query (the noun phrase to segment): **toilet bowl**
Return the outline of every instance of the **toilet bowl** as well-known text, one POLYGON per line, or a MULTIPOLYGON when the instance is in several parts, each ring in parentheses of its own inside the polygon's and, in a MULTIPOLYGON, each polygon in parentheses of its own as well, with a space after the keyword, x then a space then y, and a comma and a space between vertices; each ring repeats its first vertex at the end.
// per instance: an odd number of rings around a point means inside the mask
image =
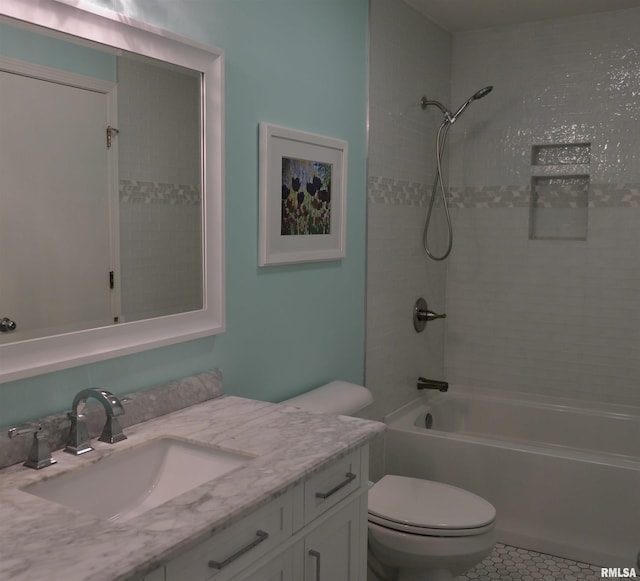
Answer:
MULTIPOLYGON (((370 487, 368 499, 368 517, 370 569, 383 581, 449 581, 483 560, 491 551, 495 543, 495 509, 489 502, 470 492, 447 484, 404 476, 386 475, 370 487)), ((336 381, 282 403, 306 410, 350 415, 369 405, 374 399, 365 387, 344 382, 336 381)))
POLYGON ((450 580, 477 564, 491 552, 495 543, 495 509, 489 502, 470 492, 447 484, 396 475, 386 475, 369 490, 368 522, 370 550, 378 561, 387 567, 398 570, 398 581, 441 581, 450 580))

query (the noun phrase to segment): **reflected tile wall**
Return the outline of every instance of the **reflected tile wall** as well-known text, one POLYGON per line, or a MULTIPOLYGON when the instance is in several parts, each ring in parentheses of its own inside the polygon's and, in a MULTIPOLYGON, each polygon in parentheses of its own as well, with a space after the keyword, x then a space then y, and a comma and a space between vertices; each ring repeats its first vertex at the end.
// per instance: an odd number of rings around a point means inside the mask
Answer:
POLYGON ((180 186, 171 184, 153 184, 121 180, 120 187, 120 215, 122 315, 125 321, 130 321, 202 309, 202 240, 200 227, 202 207, 199 187, 180 186))

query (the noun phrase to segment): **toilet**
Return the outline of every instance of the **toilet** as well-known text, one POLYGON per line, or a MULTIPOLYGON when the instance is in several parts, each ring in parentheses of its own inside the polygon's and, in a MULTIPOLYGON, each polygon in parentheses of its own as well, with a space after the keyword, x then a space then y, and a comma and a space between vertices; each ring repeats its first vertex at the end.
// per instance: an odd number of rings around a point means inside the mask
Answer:
MULTIPOLYGON (((448 484, 398 475, 386 475, 370 487, 368 499, 369 567, 375 576, 368 578, 383 581, 450 581, 483 560, 492 550, 495 543, 495 508, 486 500, 470 492, 448 484)), ((372 403, 372 395, 366 387, 340 381, 335 381, 282 403, 307 411, 352 415, 372 403)))

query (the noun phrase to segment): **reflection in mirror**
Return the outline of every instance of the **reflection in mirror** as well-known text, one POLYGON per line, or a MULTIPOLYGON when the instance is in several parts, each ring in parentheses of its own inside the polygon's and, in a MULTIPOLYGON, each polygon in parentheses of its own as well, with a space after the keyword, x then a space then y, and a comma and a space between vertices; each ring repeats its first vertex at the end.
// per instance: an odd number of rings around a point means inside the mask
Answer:
POLYGON ((0 24, 0 90, 3 97, 0 112, 0 173, 3 177, 0 196, 0 272, 15 273, 0 280, 3 313, 17 324, 15 330, 0 334, 0 341, 6 342, 202 309, 201 116, 201 73, 134 54, 78 44, 72 37, 52 38, 41 30, 0 24), (82 76, 73 72, 73 63, 84 63, 82 76))
POLYGON ((160 67, 157 63, 125 56, 118 58, 118 149, 120 248, 122 300, 121 316, 126 321, 162 316, 202 308, 201 166, 200 95, 200 75, 185 69, 160 67))
POLYGON ((4 0, 0 12, 0 226, 0 316, 0 336, 0 382, 209 335, 224 330, 222 123, 222 52, 96 7, 79 8, 63 0, 4 0))

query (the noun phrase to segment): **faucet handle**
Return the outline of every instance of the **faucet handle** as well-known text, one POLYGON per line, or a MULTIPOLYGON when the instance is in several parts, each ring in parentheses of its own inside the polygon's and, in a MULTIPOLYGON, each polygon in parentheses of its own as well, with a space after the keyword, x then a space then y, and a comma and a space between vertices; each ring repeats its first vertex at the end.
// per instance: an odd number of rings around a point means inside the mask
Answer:
POLYGON ((33 433, 33 438, 32 445, 27 458, 23 465, 30 468, 37 469, 41 469, 56 463, 56 460, 52 458, 50 447, 41 424, 38 424, 37 428, 34 432, 32 428, 20 428, 14 427, 10 428, 8 434, 10 438, 28 433, 33 433))
POLYGON ((427 322, 437 319, 443 319, 448 316, 445 314, 438 314, 428 309, 427 303, 423 298, 419 298, 414 305, 413 318, 414 329, 418 332, 422 332, 425 328, 427 322))
POLYGON ((97 440, 111 444, 127 439, 127 436, 123 432, 119 422, 115 416, 109 416, 108 414, 101 435, 97 440))
POLYGON ((67 413, 70 423, 69 433, 68 435, 67 444, 63 451, 78 456, 93 450, 86 424, 84 420, 84 415, 72 411, 67 413))

